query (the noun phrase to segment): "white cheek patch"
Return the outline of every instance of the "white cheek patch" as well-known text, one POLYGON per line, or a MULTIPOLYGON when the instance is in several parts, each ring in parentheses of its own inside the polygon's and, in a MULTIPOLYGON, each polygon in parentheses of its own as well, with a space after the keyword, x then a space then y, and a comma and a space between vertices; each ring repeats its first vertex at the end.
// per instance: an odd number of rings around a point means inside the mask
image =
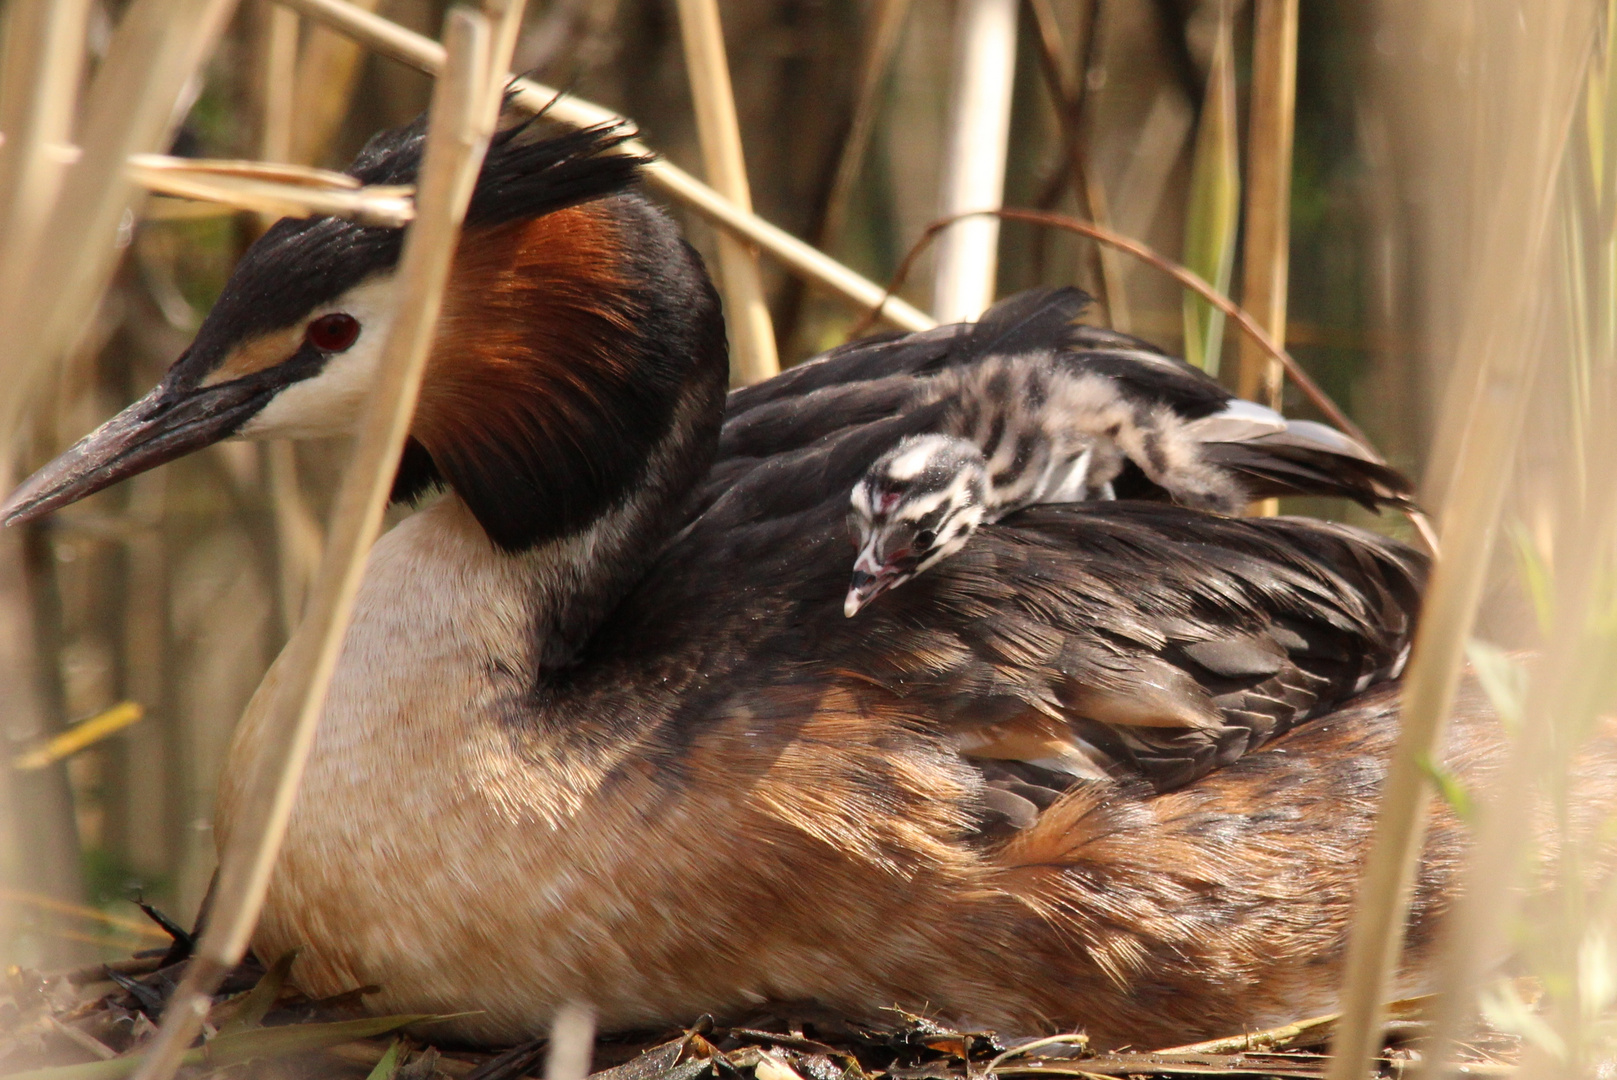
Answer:
POLYGON ((330 355, 320 373, 287 386, 239 430, 237 439, 314 438, 352 433, 365 404, 374 389, 380 356, 394 313, 393 275, 373 277, 332 302, 310 313, 310 319, 333 312, 346 312, 359 321, 360 336, 350 350, 330 355))

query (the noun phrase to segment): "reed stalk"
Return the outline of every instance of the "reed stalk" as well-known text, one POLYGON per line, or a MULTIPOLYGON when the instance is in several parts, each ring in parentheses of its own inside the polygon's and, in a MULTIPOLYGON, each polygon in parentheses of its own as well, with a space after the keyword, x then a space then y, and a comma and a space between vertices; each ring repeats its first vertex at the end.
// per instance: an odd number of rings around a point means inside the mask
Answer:
MULTIPOLYGON (((922 330, 937 325, 935 320, 901 299, 885 295, 880 286, 748 210, 742 208, 670 162, 658 158, 642 170, 648 184, 712 222, 767 251, 791 271, 862 308, 880 305, 883 319, 904 330, 922 330)), ((337 29, 379 52, 434 75, 444 64, 441 45, 386 19, 357 8, 346 0, 281 0, 305 16, 337 29)), ((624 120, 610 110, 525 78, 513 82, 514 104, 535 113, 543 109, 550 118, 577 127, 624 120)), ((647 153, 645 145, 636 142, 624 145, 624 152, 647 153)))
POLYGON ((1545 0, 1532 20, 1518 22, 1513 12, 1477 10, 1483 44, 1492 36, 1488 84, 1480 91, 1488 120, 1472 137, 1486 139, 1487 153, 1473 158, 1475 172, 1455 178, 1481 184, 1477 208, 1487 216, 1473 223, 1480 240, 1463 283, 1464 317, 1458 342, 1458 393, 1451 395, 1445 423, 1457 430, 1453 471, 1440 509, 1444 550, 1432 573, 1405 683, 1402 729, 1388 773, 1369 853, 1363 869, 1345 963, 1341 1019, 1327 1075, 1330 1080, 1361 1080, 1368 1072, 1378 1044, 1389 987, 1398 968, 1411 886, 1424 839, 1431 785, 1430 767, 1453 702, 1526 412, 1526 403, 1540 357, 1538 334, 1544 307, 1541 281, 1551 197, 1592 29, 1588 7, 1570 0, 1545 0))
POLYGON ((1617 697, 1617 619, 1617 506, 1600 465, 1617 457, 1617 429, 1608 421, 1617 411, 1617 262, 1611 257, 1617 244, 1617 174, 1606 157, 1617 122, 1617 42, 1610 37, 1617 4, 1607 0, 1605 45, 1588 76, 1559 188, 1557 255, 1561 303, 1553 307, 1550 341, 1562 369, 1542 379, 1549 420, 1536 448, 1555 467, 1536 473, 1520 501, 1551 526, 1522 563, 1523 575, 1543 576, 1534 603, 1544 637, 1540 660, 1517 674, 1527 687, 1518 700, 1498 702, 1502 715, 1517 731, 1508 762, 1482 806, 1467 874, 1437 978, 1438 1003, 1425 1053, 1428 1075, 1442 1071, 1476 1010, 1480 988, 1500 950, 1489 944, 1522 938, 1523 882, 1550 848, 1558 874, 1559 902, 1533 935, 1525 958, 1545 989, 1542 1015, 1550 1036, 1532 1040, 1532 1067, 1549 1066, 1581 1076, 1610 1051, 1610 1031, 1599 1031, 1599 1016, 1608 1005, 1612 955, 1600 946, 1612 929, 1612 910, 1584 880, 1581 848, 1589 841, 1570 828, 1579 753, 1617 697), (1534 835, 1548 817, 1556 822, 1554 836, 1534 835))
MULTIPOLYGON (((1287 315, 1292 162, 1295 121, 1298 22, 1298 0, 1255 0, 1253 64, 1248 141, 1243 256, 1242 304, 1276 341, 1284 343, 1287 315)), ((1241 396, 1279 410, 1284 374, 1280 364, 1244 339, 1239 350, 1238 391, 1241 396)))
POLYGON ((273 163, 293 162, 293 150, 299 30, 300 20, 296 12, 270 0, 257 0, 261 27, 258 80, 258 154, 261 160, 273 163))
MULTIPOLYGON (((1285 343, 1288 290, 1292 162, 1294 137, 1299 0, 1255 0, 1252 86, 1250 93, 1244 223, 1242 303, 1276 342, 1285 343)), ((1237 391, 1241 397, 1281 410, 1284 375, 1283 366, 1256 346, 1249 337, 1240 339, 1237 391)), ((1265 499, 1255 506, 1266 517, 1278 513, 1278 499, 1265 499)))
POLYGON ((39 235, 51 239, 29 255, 19 287, 0 292, 0 339, 7 343, 10 372, 0 388, 0 444, 10 448, 28 393, 47 364, 64 354, 86 327, 116 263, 119 251, 116 241, 133 192, 125 167, 130 155, 163 149, 179 119, 177 105, 232 14, 235 0, 134 0, 124 13, 90 90, 81 129, 82 157, 67 174, 39 235))
MULTIPOLYGON (((1102 0, 1089 0, 1076 63, 1067 62, 1068 51, 1051 0, 1030 0, 1028 7, 1034 18, 1043 73, 1061 124, 1061 159, 1036 208, 1049 211, 1058 203, 1062 187, 1069 184, 1091 221, 1110 229, 1110 215, 1105 189, 1086 156, 1087 132, 1085 109, 1088 58, 1096 53, 1102 0)), ((1094 248, 1099 297, 1110 326, 1126 332, 1132 324, 1118 251, 1106 245, 1097 243, 1094 248)), ((1035 263, 1042 268, 1042 248, 1038 248, 1035 263)))
MULTIPOLYGON (((406 237, 397 275, 398 311, 382 347, 379 383, 370 401, 336 504, 321 567, 304 618, 285 649, 270 705, 272 737, 249 773, 254 779, 244 801, 242 823, 221 855, 218 882, 208 925, 184 978, 169 1003, 161 1029, 136 1080, 169 1080, 201 1026, 218 983, 247 948, 290 814, 371 545, 378 533, 397 463, 413 413, 460 228, 497 115, 496 73, 507 72, 514 35, 473 10, 453 7, 445 21, 445 64, 434 90, 420 175, 417 217, 406 237), (504 55, 490 56, 495 42, 508 45, 504 55)), ((501 11, 503 20, 520 20, 522 2, 515 0, 501 11)))
MULTIPOLYGON (((60 181, 82 74, 88 0, 18 0, 5 11, 5 52, 0 70, 0 125, 8 134, 0 153, 0 295, 13 295, 21 288, 47 237, 45 228, 60 181)), ((6 827, 0 830, 0 865, 8 879, 46 889, 64 901, 80 899, 83 889, 72 795, 65 769, 60 766, 31 776, 17 776, 0 766, 0 809, 6 827)), ((22 531, 0 529, 0 687, 0 731, 14 746, 46 738, 58 720, 39 686, 43 665, 35 635, 37 619, 22 531)), ((0 415, 0 489, 10 489, 20 432, 0 415)), ((0 941, 12 942, 12 904, 0 902, 0 941)), ((11 379, 27 370, 25 359, 12 355, 2 365, 11 379)), ((4 301, 0 298, 0 319, 6 318, 4 301)))
MULTIPOLYGON (((998 209, 1002 204, 1016 58, 1018 0, 960 0, 955 23, 950 113, 946 134, 940 216, 949 217, 972 211, 998 209)), ((989 215, 976 215, 957 219, 940 238, 936 254, 932 310, 939 322, 970 321, 982 313, 993 302, 998 258, 999 222, 989 215)))
MULTIPOLYGON (((304 497, 299 484, 296 449, 290 440, 272 440, 262 446, 262 463, 275 530, 278 605, 283 631, 290 636, 302 611, 304 597, 317 571, 324 538, 322 527, 304 497)), ((262 31, 258 77, 259 115, 259 158, 266 163, 290 162, 293 153, 295 89, 297 85, 299 16, 295 11, 267 0, 258 0, 262 31)), ((267 216, 261 222, 266 229, 273 221, 267 216)))
MULTIPOLYGON (((350 106, 354 88, 360 76, 365 53, 357 44, 344 36, 320 27, 312 27, 297 54, 295 68, 297 79, 288 85, 291 115, 297 118, 295 125, 289 128, 288 160, 305 164, 319 164, 337 135, 350 106)), ((376 11, 380 0, 352 0, 365 11, 376 11)))
MULTIPOLYGON (((717 0, 679 0, 678 7, 686 65, 704 166, 710 186, 740 209, 751 213, 751 198, 717 0)), ((719 276, 731 344, 733 381, 744 386, 779 373, 779 357, 755 248, 723 230, 718 236, 719 276)))
POLYGON ((145 189, 170 195, 209 201, 273 217, 341 216, 369 225, 398 228, 410 222, 413 216, 412 189, 406 186, 361 186, 345 174, 288 165, 273 165, 255 162, 212 162, 141 153, 129 159, 128 177, 145 189))

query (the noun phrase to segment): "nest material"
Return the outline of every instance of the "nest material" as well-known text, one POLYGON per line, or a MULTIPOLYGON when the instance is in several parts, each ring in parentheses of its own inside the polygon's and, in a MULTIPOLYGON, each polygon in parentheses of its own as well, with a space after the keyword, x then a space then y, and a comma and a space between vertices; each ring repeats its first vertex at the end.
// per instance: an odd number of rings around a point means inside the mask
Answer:
MULTIPOLYGON (((1079 1034, 1052 1039, 954 1030, 921 1016, 894 1010, 892 1026, 873 1029, 808 1006, 768 1005, 743 1026, 721 1027, 703 1016, 687 1030, 605 1035, 594 1041, 592 1080, 992 1080, 996 1077, 1098 1078, 1275 1077, 1290 1080, 1322 1080, 1333 1016, 1169 1050, 1094 1055, 1079 1034)), ((267 970, 253 959, 235 968, 221 988, 190 1074, 395 1080, 510 1080, 544 1077, 548 1046, 543 1038, 496 1054, 431 1043, 431 1017, 373 1017, 363 1009, 368 987, 313 1001, 286 982, 291 955, 267 970)), ((157 949, 126 960, 47 976, 13 968, 7 975, 9 1002, 0 996, 0 1074, 83 1063, 85 1076, 105 1077, 112 1057, 139 1058, 188 962, 157 949)), ((1464 1073, 1472 1077, 1513 1072, 1519 1041, 1497 1031, 1483 1031, 1465 1045, 1464 1073)), ((1419 1055, 1401 1044, 1421 1033, 1420 998, 1394 1005, 1383 1075, 1399 1076, 1419 1055)), ((74 1080, 74 1069, 51 1070, 51 1080, 74 1080)))

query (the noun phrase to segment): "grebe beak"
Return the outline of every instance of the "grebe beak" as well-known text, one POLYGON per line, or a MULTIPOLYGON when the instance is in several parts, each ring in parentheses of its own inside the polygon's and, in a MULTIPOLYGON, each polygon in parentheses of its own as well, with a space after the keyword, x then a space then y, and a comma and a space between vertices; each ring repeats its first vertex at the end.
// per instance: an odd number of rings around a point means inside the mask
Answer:
POLYGON ((23 483, 0 506, 0 521, 9 526, 30 522, 126 478, 182 456, 234 434, 283 387, 260 380, 241 380, 200 389, 175 391, 163 383, 78 442, 23 483))

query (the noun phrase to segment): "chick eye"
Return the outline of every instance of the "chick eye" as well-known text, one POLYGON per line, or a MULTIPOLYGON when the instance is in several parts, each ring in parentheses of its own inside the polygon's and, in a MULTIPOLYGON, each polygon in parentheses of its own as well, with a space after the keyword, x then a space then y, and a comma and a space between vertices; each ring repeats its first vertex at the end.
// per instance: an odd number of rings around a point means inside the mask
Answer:
POLYGON ((922 530, 915 535, 915 547, 923 549, 932 547, 937 538, 936 532, 932 530, 922 530))
POLYGON ((345 351, 354 344, 360 334, 360 325, 357 319, 346 313, 337 312, 325 315, 311 322, 306 331, 306 341, 319 350, 332 353, 345 351))

